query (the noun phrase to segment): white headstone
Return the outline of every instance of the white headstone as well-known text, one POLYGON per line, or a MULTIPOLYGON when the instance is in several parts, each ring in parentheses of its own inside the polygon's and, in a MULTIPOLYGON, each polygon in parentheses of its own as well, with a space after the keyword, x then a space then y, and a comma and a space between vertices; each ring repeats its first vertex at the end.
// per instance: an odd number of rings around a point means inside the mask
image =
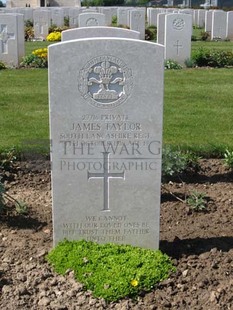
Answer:
POLYGON ((191 54, 191 47, 192 25, 192 19, 191 15, 187 14, 169 14, 165 16, 165 59, 171 59, 183 64, 186 60, 190 58, 191 54))
POLYGON ((128 11, 129 13, 130 8, 119 7, 117 13, 117 23, 118 25, 122 25, 129 26, 128 11))
POLYGON ((163 92, 163 75, 164 67, 163 46, 140 40, 109 38, 95 38, 67 41, 49 46, 50 129, 52 142, 52 177, 54 245, 63 239, 74 240, 86 239, 102 243, 110 242, 133 245, 148 248, 158 248, 159 242, 160 194, 162 133, 163 92))
POLYGON ((143 40, 145 39, 145 11, 143 10, 132 10, 128 13, 130 13, 130 29, 136 31, 138 31, 140 34, 140 39, 143 40))
POLYGON ((208 10, 210 11, 206 11, 205 20, 205 32, 207 32, 211 33, 212 26, 213 10, 208 10))
POLYGON ((227 20, 227 13, 223 11, 220 11, 216 10, 213 12, 212 25, 211 36, 211 40, 217 39, 221 39, 222 40, 226 39, 227 33, 226 35, 227 29, 226 30, 227 20))
POLYGON ((17 67, 20 63, 25 52, 24 41, 24 20, 22 14, 15 14, 5 13, 0 15, 0 61, 9 66, 17 67))
POLYGON ((78 27, 78 19, 79 15, 82 11, 82 9, 80 8, 70 8, 69 11, 69 24, 71 28, 76 27, 78 27))
POLYGON ((160 44, 164 45, 165 43, 165 18, 166 14, 165 13, 161 13, 157 15, 157 43, 160 44))
POLYGON ((157 26, 157 15, 162 12, 159 11, 161 11, 160 9, 152 8, 148 8, 147 10, 147 14, 148 24, 149 26, 154 25, 152 26, 157 26))
POLYGON ((202 28, 205 27, 205 18, 206 10, 201 9, 197 11, 197 26, 202 28))
POLYGON ((94 13, 83 13, 79 15, 79 27, 90 27, 101 26, 105 26, 105 15, 100 13, 96 13, 92 12, 94 13))
POLYGON ((46 40, 46 38, 48 34, 49 28, 51 24, 51 12, 48 10, 42 10, 38 9, 33 12, 34 31, 35 38, 40 38, 44 40, 46 40))
POLYGON ((228 13, 227 11, 227 24, 226 35, 228 39, 233 40, 233 11, 229 11, 228 13))
POLYGON ((100 8, 100 13, 104 14, 105 16, 105 22, 106 26, 111 26, 112 24, 112 19, 113 13, 111 12, 113 12, 111 8, 106 8, 102 7, 104 8, 100 8))
POLYGON ((51 8, 51 20, 52 24, 56 25, 56 26, 60 27, 64 26, 64 10, 61 8, 51 8))
POLYGON ((126 29, 122 28, 112 27, 82 27, 80 28, 70 29, 62 32, 62 41, 66 41, 70 40, 87 38, 98 37, 114 37, 123 38, 140 39, 140 33, 136 31, 126 29))

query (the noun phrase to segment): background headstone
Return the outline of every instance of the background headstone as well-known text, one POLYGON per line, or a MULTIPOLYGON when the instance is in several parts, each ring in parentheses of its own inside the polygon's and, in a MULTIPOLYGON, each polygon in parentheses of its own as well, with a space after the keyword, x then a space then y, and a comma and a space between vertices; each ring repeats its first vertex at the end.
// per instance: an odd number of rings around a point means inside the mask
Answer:
POLYGON ((105 15, 100 13, 96 13, 92 12, 94 13, 81 13, 79 16, 79 27, 90 27, 101 26, 105 26, 105 15))
POLYGON ((187 14, 167 14, 165 17, 165 59, 168 60, 170 59, 179 62, 180 64, 184 64, 185 60, 190 58, 191 54, 191 47, 192 25, 192 19, 191 15, 187 14))
POLYGON ((62 32, 62 41, 63 41, 86 38, 99 37, 112 37, 138 39, 140 39, 140 33, 136 31, 126 29, 122 28, 112 27, 82 27, 80 28, 70 29, 62 32))
POLYGON ((233 40, 233 11, 229 11, 228 13, 227 11, 227 23, 226 36, 228 39, 233 40))
POLYGON ((45 10, 39 9, 40 10, 36 10, 33 12, 33 16, 34 32, 35 38, 39 38, 45 41, 48 34, 48 31, 51 24, 51 13, 49 10, 45 10))
POLYGON ((211 40, 217 39, 221 39, 222 40, 226 39, 226 35, 227 29, 226 31, 227 17, 227 13, 223 11, 216 10, 213 12, 212 25, 211 36, 211 40))
POLYGON ((0 15, 0 60, 4 63, 9 66, 17 67, 22 59, 25 53, 24 38, 24 20, 22 14, 13 14, 5 13, 0 15))
POLYGON ((157 43, 160 44, 164 45, 165 43, 165 19, 166 13, 161 13, 157 15, 157 43))
POLYGON ((123 244, 130 244, 147 248, 158 248, 159 242, 160 194, 162 132, 164 48, 160 45, 139 40, 111 38, 95 38, 70 41, 49 45, 49 82, 50 104, 50 125, 52 144, 52 181, 53 203, 54 245, 65 238, 69 240, 87 239, 101 243, 111 242, 123 244))
POLYGON ((136 31, 138 31, 140 34, 140 39, 143 40, 145 39, 145 11, 143 10, 132 10, 129 12, 130 16, 130 29, 136 31))

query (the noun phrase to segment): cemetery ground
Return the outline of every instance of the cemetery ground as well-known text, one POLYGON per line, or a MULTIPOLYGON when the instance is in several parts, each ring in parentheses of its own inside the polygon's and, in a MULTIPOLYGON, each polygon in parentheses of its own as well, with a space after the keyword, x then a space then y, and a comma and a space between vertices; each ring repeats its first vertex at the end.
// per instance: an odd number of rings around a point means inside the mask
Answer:
POLYGON ((38 159, 33 158, 14 162, 10 169, 1 170, 7 193, 26 204, 26 210, 22 208, 17 213, 11 202, 7 204, 7 212, 1 213, 0 249, 1 253, 0 274, 0 309, 128 309, 232 309, 233 305, 232 291, 233 287, 233 246, 232 223, 233 211, 232 188, 233 173, 224 164, 222 159, 199 159, 200 169, 197 173, 184 174, 181 179, 172 178, 163 185, 183 201, 188 193, 195 192, 204 193, 207 204, 205 209, 199 212, 175 198, 166 191, 162 189, 161 206, 160 249, 171 257, 177 270, 169 278, 158 285, 149 293, 143 293, 136 299, 125 299, 118 302, 107 304, 104 300, 94 298, 90 292, 84 290, 81 284, 75 281, 72 272, 68 272, 64 277, 56 274, 45 260, 45 256, 52 247, 52 228, 50 174, 50 166, 49 161, 42 157, 38 159))
POLYGON ((182 174, 180 178, 171 177, 162 184, 167 187, 162 189, 161 198, 160 235, 160 249, 171 257, 177 270, 167 279, 147 293, 142 292, 135 300, 127 298, 118 302, 107 304, 104 300, 93 298, 91 292, 84 290, 83 286, 75 281, 71 270, 64 277, 55 274, 45 260, 46 253, 52 248, 52 229, 50 167, 48 156, 48 126, 47 69, 39 69, 5 70, 0 72, 0 80, 3 87, 0 96, 1 113, 0 118, 1 141, 0 145, 1 153, 13 146, 21 153, 21 161, 15 161, 11 164, 11 152, 6 156, 5 169, 1 168, 1 176, 8 194, 25 203, 26 207, 16 210, 12 202, 7 202, 7 212, 2 212, 0 220, 0 305, 1 309, 159 309, 212 309, 229 310, 233 308, 233 241, 232 226, 233 210, 232 187, 233 173, 224 163, 222 158, 226 147, 233 151, 232 138, 232 108, 231 104, 233 69, 197 69, 165 71, 164 136, 164 143, 184 150, 188 149, 203 157, 198 160, 200 166, 199 170, 182 174), (203 210, 195 210, 184 202, 187 194, 194 193, 204 193, 206 206, 203 210), (35 147, 40 154, 34 157, 30 149, 35 147))

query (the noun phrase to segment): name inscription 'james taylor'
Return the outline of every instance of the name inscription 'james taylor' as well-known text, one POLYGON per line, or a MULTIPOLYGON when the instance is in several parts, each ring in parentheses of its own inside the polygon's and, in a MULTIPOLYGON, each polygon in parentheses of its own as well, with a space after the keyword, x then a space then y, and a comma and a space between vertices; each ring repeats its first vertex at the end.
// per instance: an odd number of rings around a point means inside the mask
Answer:
POLYGON ((105 123, 92 122, 88 123, 73 123, 70 130, 75 131, 98 131, 102 130, 113 131, 141 131, 142 129, 141 124, 139 123, 128 122, 110 123, 105 123))

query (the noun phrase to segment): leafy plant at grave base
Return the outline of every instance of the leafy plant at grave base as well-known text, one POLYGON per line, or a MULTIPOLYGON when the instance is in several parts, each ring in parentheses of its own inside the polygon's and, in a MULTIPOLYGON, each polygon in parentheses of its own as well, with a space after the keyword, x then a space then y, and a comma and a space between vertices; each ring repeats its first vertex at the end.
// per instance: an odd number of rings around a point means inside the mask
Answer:
POLYGON ((166 179, 170 177, 176 177, 181 175, 182 173, 191 171, 195 173, 199 171, 200 167, 199 163, 200 157, 193 153, 189 151, 185 152, 183 152, 179 150, 174 150, 169 146, 167 146, 163 148, 162 162, 162 175, 163 179, 166 179))
POLYGON ((25 215, 28 213, 28 209, 26 205, 24 203, 20 202, 7 193, 6 193, 4 185, 1 181, 1 178, 0 181, 0 213, 4 213, 2 212, 7 209, 5 201, 5 199, 9 201, 14 204, 15 208, 15 209, 18 214, 25 215))
POLYGON ((191 37, 191 41, 197 41, 197 36, 196 35, 192 35, 191 37))
POLYGON ((207 206, 206 194, 204 193, 200 193, 195 191, 191 193, 191 195, 186 198, 186 202, 189 207, 193 210, 199 212, 197 211, 201 211, 206 210, 207 206))
POLYGON ((212 51, 203 49, 204 48, 200 48, 194 53, 193 58, 193 59, 197 65, 197 66, 201 67, 204 66, 215 67, 220 68, 229 66, 233 66, 233 53, 229 51, 213 50, 212 51))
POLYGON ((192 68, 196 67, 196 65, 195 61, 191 58, 190 59, 186 59, 185 62, 185 66, 188 68, 192 68))
POLYGON ((117 16, 115 15, 113 16, 112 17, 112 25, 113 27, 117 27, 117 16))
POLYGON ((32 40, 34 37, 34 33, 33 22, 30 20, 26 20, 24 23, 24 29, 25 41, 32 41, 32 40))
POLYGON ((157 27, 152 25, 153 26, 148 26, 145 30, 145 40, 151 41, 155 41, 157 37, 157 27))
POLYGON ((48 32, 49 34, 53 32, 61 32, 65 30, 69 29, 69 26, 64 25, 63 27, 59 27, 55 24, 51 24, 51 26, 49 28, 48 32))
POLYGON ((64 25, 65 27, 69 27, 70 26, 69 23, 69 16, 65 16, 64 19, 64 25))
POLYGON ((30 55, 23 57, 23 60, 20 65, 23 67, 42 68, 47 68, 48 66, 48 62, 47 57, 48 49, 46 48, 41 48, 43 49, 38 49, 33 51, 30 55))
POLYGON ((203 31, 202 33, 201 31, 201 40, 204 41, 210 40, 210 33, 208 32, 203 31))
POLYGON ((118 26, 119 28, 130 29, 130 27, 126 25, 122 24, 119 24, 118 26))
POLYGON ((19 158, 19 154, 16 149, 17 148, 13 147, 11 148, 6 150, 0 153, 0 168, 4 169, 5 170, 10 170, 12 167, 15 161, 19 158))
POLYGON ((136 296, 142 292, 149 292, 161 281, 168 278, 169 274, 175 270, 168 256, 160 251, 149 250, 129 245, 105 244, 98 244, 93 242, 81 240, 81 241, 65 241, 61 242, 47 255, 47 259, 58 273, 64 275, 68 269, 74 271, 75 277, 79 282, 83 283, 86 289, 92 291, 95 297, 103 298, 107 301, 116 301, 125 297, 132 297, 136 296))
POLYGON ((0 70, 2 70, 6 69, 6 67, 4 63, 0 61, 0 70))
POLYGON ((168 69, 179 70, 183 68, 179 63, 173 60, 169 59, 170 60, 165 60, 164 67, 166 69, 168 69))
POLYGON ((224 155, 224 162, 227 167, 228 165, 228 168, 233 169, 233 151, 231 151, 227 149, 226 148, 224 155))
POLYGON ((52 32, 47 36, 46 40, 50 42, 61 41, 61 32, 55 31, 56 32, 52 32))

